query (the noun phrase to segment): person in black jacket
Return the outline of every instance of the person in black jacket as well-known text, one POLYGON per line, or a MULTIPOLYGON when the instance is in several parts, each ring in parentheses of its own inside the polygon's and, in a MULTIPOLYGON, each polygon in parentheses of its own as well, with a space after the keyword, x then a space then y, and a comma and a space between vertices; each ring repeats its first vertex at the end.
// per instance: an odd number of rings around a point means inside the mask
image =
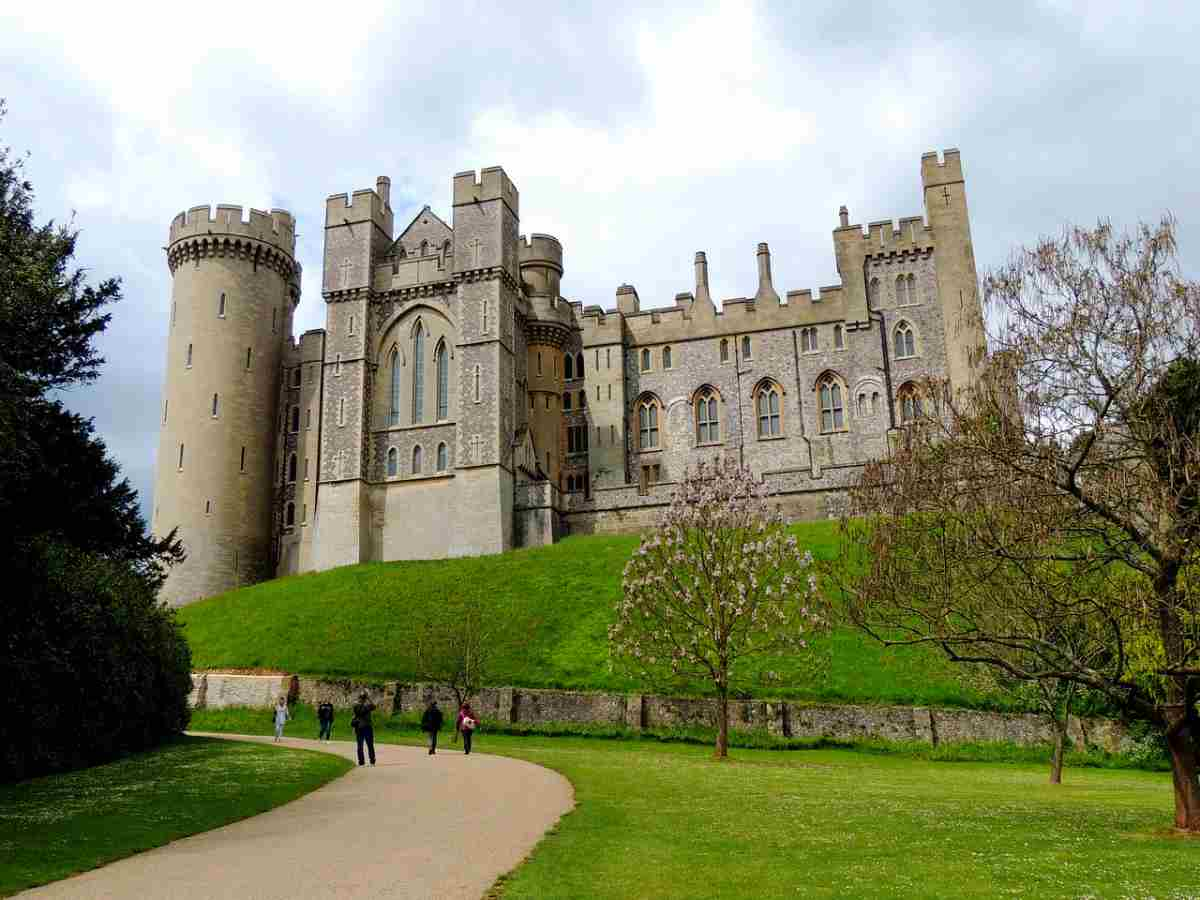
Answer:
POLYGON ((370 765, 374 766, 376 762, 373 729, 371 714, 376 708, 375 704, 370 702, 366 692, 362 692, 359 697, 359 701, 353 708, 354 716, 351 723, 356 735, 358 766, 364 766, 363 746, 365 742, 369 752, 370 765))
POLYGON ((438 708, 436 699, 430 702, 422 717, 421 728, 429 734, 430 744, 429 755, 435 754, 436 750, 438 733, 443 723, 443 712, 438 708))
POLYGON ((331 737, 331 733, 334 717, 334 709, 332 704, 328 701, 322 701, 318 706, 317 710, 319 725, 319 735, 318 740, 329 740, 331 737))

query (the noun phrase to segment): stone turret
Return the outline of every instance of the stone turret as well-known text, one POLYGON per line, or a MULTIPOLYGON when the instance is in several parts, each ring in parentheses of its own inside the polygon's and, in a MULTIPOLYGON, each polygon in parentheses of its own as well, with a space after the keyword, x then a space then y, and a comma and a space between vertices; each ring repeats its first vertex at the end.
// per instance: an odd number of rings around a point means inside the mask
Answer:
POLYGON ((530 402, 530 427, 542 470, 551 482, 560 485, 562 416, 561 400, 563 389, 562 356, 573 326, 569 305, 558 295, 563 271, 563 253, 561 243, 551 235, 535 234, 521 240, 519 244, 520 270, 529 304, 529 312, 526 324, 527 346, 527 379, 530 402))
POLYGON ((299 297, 301 269, 295 260, 295 221, 288 211, 250 211, 244 219, 242 207, 221 205, 213 216, 208 206, 195 207, 177 216, 170 225, 167 259, 173 278, 152 529, 161 536, 178 527, 188 558, 171 570, 160 596, 170 604, 179 605, 272 575, 272 492, 281 360, 291 334, 293 311, 299 297))

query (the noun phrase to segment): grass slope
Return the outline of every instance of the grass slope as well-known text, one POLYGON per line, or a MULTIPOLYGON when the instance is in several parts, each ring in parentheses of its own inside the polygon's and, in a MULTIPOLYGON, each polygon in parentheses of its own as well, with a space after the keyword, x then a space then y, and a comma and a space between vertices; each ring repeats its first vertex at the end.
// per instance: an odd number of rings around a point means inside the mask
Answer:
MULTIPOLYGON (((712 762, 711 747, 674 743, 559 737, 515 737, 484 732, 476 743, 477 750, 524 759, 559 771, 574 784, 577 805, 514 872, 503 878, 489 897, 507 900, 573 898, 720 898, 829 897, 879 898, 1048 897, 1196 897, 1200 842, 1171 833, 1172 794, 1169 774, 1070 768, 1061 787, 1048 785, 1046 764, 934 762, 908 756, 821 749, 800 751, 736 750, 728 763, 712 762)), ((263 710, 198 711, 198 727, 263 732, 269 727, 263 710)), ((377 731, 377 741, 416 744, 423 740, 402 724, 385 720, 377 731)), ((470 765, 442 743, 443 765, 470 765)))
MULTIPOLYGON (((197 669, 270 668, 294 673, 407 680, 415 677, 411 652, 414 629, 447 595, 479 596, 521 637, 514 650, 499 660, 495 682, 514 686, 634 692, 642 687, 609 666, 607 630, 620 595, 622 569, 638 543, 635 535, 572 537, 552 546, 481 557, 423 562, 372 563, 274 580, 191 604, 179 612, 197 669)), ((818 680, 799 659, 763 658, 747 668, 752 677, 765 670, 779 672, 783 682, 763 685, 753 692, 760 696, 854 702, 1003 707, 1005 701, 966 689, 940 655, 924 649, 884 650, 855 631, 839 630, 819 643, 818 650, 829 653, 830 664, 818 680)), ((831 556, 836 546, 836 522, 815 522, 794 526, 803 544, 817 556, 831 556)), ((702 693, 704 684, 684 686, 685 693, 702 693)))
POLYGON ((154 750, 92 768, 0 786, 0 896, 54 881, 190 835, 252 816, 292 800, 330 781, 352 767, 348 760, 326 754, 205 738, 185 737, 154 750))

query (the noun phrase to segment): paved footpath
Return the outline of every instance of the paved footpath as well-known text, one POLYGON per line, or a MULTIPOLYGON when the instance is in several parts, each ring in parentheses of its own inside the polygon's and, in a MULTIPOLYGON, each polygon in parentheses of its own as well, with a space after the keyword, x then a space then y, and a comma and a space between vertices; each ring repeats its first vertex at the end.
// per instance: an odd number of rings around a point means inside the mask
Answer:
MULTIPOLYGON (((199 834, 20 895, 24 897, 129 898, 140 900, 211 898, 439 898, 480 898, 497 877, 516 866, 555 822, 574 806, 573 788, 561 775, 531 763, 477 752, 467 756, 456 750, 439 750, 434 758, 418 747, 377 744, 377 765, 358 768, 298 800, 249 819, 199 834)), ((354 759, 353 743, 284 739, 285 746, 323 749, 354 759)), ((214 736, 270 743, 270 737, 214 736)))

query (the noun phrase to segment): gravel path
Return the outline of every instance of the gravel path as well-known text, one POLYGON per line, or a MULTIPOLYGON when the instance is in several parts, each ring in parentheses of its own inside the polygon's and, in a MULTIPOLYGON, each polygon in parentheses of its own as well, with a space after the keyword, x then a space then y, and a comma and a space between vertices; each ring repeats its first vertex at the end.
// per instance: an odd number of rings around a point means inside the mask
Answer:
MULTIPOLYGON (((417 747, 377 744, 377 765, 358 768, 298 800, 249 819, 199 834, 20 895, 24 897, 171 899, 182 898, 426 898, 479 898, 501 874, 517 865, 552 825, 574 805, 573 789, 563 776, 533 764, 504 757, 440 749, 434 758, 417 747)), ((353 743, 284 739, 288 747, 318 748, 354 759, 353 743)), ((269 742, 272 738, 214 735, 240 740, 269 742)))

